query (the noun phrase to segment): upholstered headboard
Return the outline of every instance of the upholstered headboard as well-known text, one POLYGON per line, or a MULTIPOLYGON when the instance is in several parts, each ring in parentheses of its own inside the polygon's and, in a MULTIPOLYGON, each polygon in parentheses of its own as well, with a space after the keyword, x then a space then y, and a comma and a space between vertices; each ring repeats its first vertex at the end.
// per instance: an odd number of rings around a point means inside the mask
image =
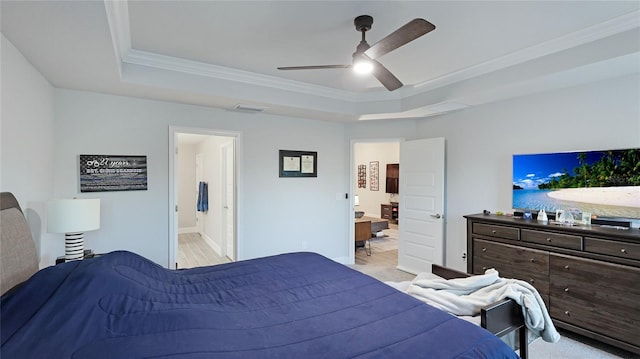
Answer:
POLYGON ((16 198, 10 192, 2 192, 0 195, 0 223, 2 227, 1 233, 0 252, 0 294, 3 294, 12 288, 26 280, 38 271, 38 261, 36 247, 31 234, 29 227, 16 198))

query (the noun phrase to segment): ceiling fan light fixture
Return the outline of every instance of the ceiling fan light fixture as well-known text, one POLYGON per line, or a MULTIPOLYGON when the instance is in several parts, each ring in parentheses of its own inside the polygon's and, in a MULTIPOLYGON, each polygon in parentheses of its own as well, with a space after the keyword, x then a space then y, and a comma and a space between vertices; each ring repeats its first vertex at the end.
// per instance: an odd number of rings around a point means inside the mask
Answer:
POLYGON ((374 66, 372 61, 368 59, 365 59, 364 56, 360 56, 359 58, 355 59, 352 66, 355 73, 361 75, 368 74, 372 73, 373 69, 374 66))

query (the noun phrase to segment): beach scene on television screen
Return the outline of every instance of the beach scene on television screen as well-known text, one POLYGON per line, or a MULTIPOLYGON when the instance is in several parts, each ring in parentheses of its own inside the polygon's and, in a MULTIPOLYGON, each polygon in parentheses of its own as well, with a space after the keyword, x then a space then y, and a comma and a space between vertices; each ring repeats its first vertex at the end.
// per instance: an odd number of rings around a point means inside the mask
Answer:
POLYGON ((513 209, 523 209, 552 211, 559 210, 568 210, 574 212, 588 212, 600 217, 627 218, 636 219, 640 218, 640 148, 633 149, 534 154, 513 155, 513 209))

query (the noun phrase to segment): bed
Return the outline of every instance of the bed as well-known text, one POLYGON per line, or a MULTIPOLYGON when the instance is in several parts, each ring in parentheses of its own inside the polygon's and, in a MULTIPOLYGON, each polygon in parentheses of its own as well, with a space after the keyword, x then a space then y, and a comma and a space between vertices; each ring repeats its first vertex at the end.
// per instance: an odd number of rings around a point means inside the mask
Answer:
MULTIPOLYGON (((517 358, 516 353, 489 331, 425 304, 377 280, 315 253, 303 252, 278 255, 195 269, 168 270, 134 253, 115 251, 95 258, 52 266, 27 275, 34 268, 26 265, 32 258, 32 247, 25 250, 15 249, 12 274, 18 266, 22 274, 10 276, 14 282, 1 299, 1 352, 4 358, 139 358, 144 357, 185 358, 517 358)), ((9 209, 3 193, 2 208, 2 274, 5 281, 5 245, 15 233, 5 233, 6 226, 15 227, 14 222, 24 221, 23 216, 5 216, 9 212, 20 211, 16 201, 9 209)))

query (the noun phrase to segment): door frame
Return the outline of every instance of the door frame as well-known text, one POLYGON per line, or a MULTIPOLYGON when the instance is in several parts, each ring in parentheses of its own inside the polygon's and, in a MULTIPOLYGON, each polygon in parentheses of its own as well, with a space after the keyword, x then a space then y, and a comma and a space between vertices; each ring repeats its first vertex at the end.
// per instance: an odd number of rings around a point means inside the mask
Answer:
POLYGON ((235 245, 234 247, 236 260, 242 257, 242 232, 241 219, 238 213, 242 213, 242 199, 243 195, 242 184, 242 144, 241 132, 233 131, 204 128, 169 126, 169 143, 168 150, 169 164, 168 168, 169 186, 168 190, 169 194, 168 208, 169 224, 167 268, 176 269, 178 240, 178 217, 176 209, 177 203, 177 196, 178 160, 177 156, 178 134, 182 133, 214 136, 233 137, 235 145, 235 163, 234 167, 235 195, 234 206, 235 228, 235 245))
MULTIPOLYGON (((201 153, 196 153, 195 157, 196 167, 196 183, 193 184, 196 189, 197 194, 199 197, 199 182, 202 181, 203 177, 202 173, 203 169, 203 153, 199 152, 201 153)), ((202 212, 196 210, 196 228, 197 232, 201 235, 203 234, 203 217, 202 212)), ((196 201, 197 203, 197 198, 196 201)))
POLYGON ((234 261, 236 257, 236 248, 234 238, 235 235, 233 231, 236 229, 235 222, 235 215, 232 215, 232 221, 231 230, 229 230, 228 221, 228 210, 227 206, 230 202, 233 210, 236 207, 235 198, 232 193, 230 199, 228 195, 227 188, 230 182, 235 187, 234 166, 235 168, 235 143, 232 142, 224 144, 220 147, 221 166, 220 179, 221 187, 219 196, 224 199, 225 206, 223 211, 221 211, 221 217, 220 221, 221 225, 221 244, 222 242, 221 254, 234 261), (231 231, 231 238, 228 237, 231 231), (232 168, 228 168, 230 164, 232 168), (229 251, 229 247, 231 247, 231 251, 229 251))
POLYGON ((351 209, 349 212, 350 217, 349 224, 349 235, 347 239, 348 252, 348 256, 346 259, 344 264, 355 264, 355 247, 354 243, 355 229, 355 222, 354 217, 355 205, 354 201, 356 178, 355 147, 357 143, 390 143, 395 142, 399 144, 407 140, 403 137, 393 137, 391 138, 359 139, 351 139, 350 150, 350 164, 349 199, 349 208, 351 209))

